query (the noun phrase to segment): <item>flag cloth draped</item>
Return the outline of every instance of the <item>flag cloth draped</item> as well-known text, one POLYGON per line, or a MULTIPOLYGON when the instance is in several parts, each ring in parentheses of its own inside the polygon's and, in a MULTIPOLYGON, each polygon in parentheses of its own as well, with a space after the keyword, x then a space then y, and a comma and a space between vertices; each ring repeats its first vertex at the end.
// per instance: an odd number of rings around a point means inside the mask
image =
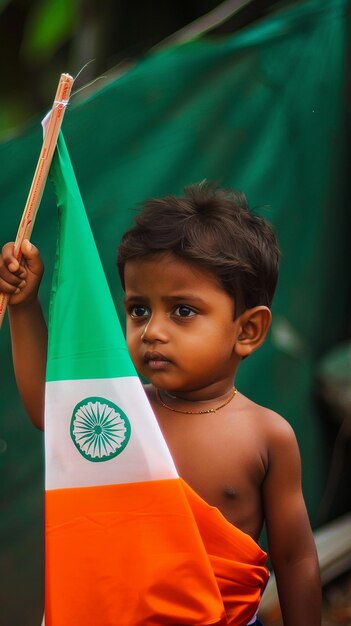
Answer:
POLYGON ((46 478, 46 565, 45 626, 94 626, 229 625, 242 626, 248 623, 255 613, 268 576, 265 566, 266 555, 252 539, 228 523, 217 509, 208 505, 179 477, 154 415, 132 364, 94 241, 64 141, 60 135, 50 174, 56 193, 59 210, 59 232, 50 308, 45 420, 46 478))

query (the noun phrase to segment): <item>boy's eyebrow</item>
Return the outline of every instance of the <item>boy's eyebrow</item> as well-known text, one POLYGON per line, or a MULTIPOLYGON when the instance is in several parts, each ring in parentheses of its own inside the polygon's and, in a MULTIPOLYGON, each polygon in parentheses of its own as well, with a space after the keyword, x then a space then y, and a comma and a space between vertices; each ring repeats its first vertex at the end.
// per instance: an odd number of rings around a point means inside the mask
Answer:
POLYGON ((166 296, 162 299, 168 302, 187 301, 197 302, 201 303, 204 302, 203 298, 192 293, 183 293, 181 292, 170 296, 166 296))
POLYGON ((132 294, 128 296, 125 296, 123 300, 124 304, 127 304, 132 301, 133 302, 145 302, 145 301, 147 298, 145 296, 135 295, 132 294))
MULTIPOLYGON (((203 298, 192 293, 183 293, 181 292, 173 295, 169 295, 162 297, 163 301, 173 303, 171 302, 185 301, 200 302, 198 303, 204 302, 203 298)), ((147 295, 143 295, 131 294, 124 297, 124 303, 135 302, 144 302, 148 300, 147 295)))

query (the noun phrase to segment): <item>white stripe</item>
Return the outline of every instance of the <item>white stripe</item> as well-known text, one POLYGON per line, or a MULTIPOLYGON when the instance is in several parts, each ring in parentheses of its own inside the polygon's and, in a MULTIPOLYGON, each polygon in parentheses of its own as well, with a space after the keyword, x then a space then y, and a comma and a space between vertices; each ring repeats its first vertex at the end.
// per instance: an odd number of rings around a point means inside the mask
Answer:
POLYGON ((52 489, 116 484, 173 478, 178 476, 172 459, 153 412, 138 377, 125 377, 123 378, 50 382, 46 384, 45 417, 46 485, 46 489, 52 489), (70 432, 72 416, 77 404, 89 397, 101 397, 116 405, 125 413, 131 424, 130 440, 123 451, 113 458, 103 461, 90 460, 83 456, 75 444, 70 432))

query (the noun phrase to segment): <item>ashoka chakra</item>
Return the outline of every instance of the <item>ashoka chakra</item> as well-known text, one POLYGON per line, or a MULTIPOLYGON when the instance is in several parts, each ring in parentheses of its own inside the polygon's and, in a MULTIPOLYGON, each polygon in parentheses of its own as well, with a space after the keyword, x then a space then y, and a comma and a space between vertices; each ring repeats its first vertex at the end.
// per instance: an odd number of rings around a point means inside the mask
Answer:
POLYGON ((119 407, 107 399, 99 397, 87 397, 76 405, 73 411, 70 429, 72 439, 79 452, 88 460, 95 462, 100 462, 109 460, 115 457, 122 452, 128 443, 131 431, 130 423, 127 417, 119 407))

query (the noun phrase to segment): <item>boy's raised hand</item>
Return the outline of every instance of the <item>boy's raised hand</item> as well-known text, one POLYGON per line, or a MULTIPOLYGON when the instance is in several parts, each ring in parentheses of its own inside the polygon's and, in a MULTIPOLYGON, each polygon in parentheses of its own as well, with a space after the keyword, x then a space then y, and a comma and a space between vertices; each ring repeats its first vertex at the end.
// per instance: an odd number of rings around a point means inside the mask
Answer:
POLYGON ((9 299, 8 304, 12 306, 30 302, 36 298, 44 268, 38 249, 26 239, 23 242, 21 247, 22 259, 20 263, 14 256, 14 243, 10 242, 4 245, 0 257, 0 291, 8 295, 9 299))

